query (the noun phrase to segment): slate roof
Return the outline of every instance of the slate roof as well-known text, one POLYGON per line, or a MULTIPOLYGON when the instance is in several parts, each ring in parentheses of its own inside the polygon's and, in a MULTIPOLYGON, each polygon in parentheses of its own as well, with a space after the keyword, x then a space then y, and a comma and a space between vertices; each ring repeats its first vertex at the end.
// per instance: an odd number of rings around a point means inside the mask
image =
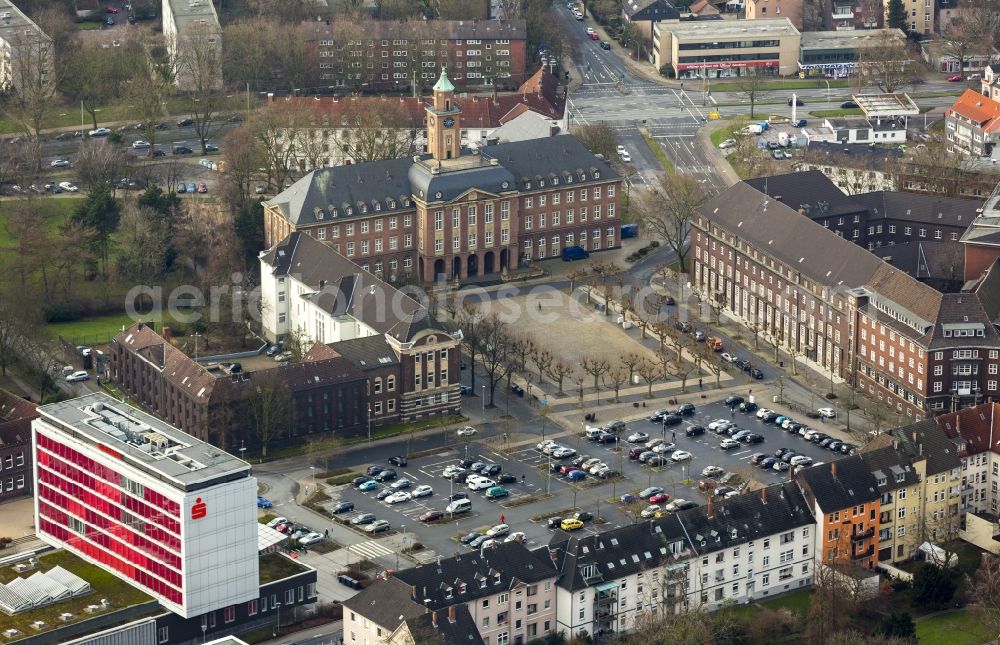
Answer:
POLYGON ((405 621, 406 626, 411 635, 413 642, 418 643, 432 641, 441 645, 480 645, 484 643, 473 618, 465 604, 460 604, 455 607, 455 618, 453 623, 447 610, 441 610, 437 612, 435 625, 435 616, 433 612, 424 613, 417 617, 409 618, 405 621))
POLYGON ((680 13, 671 3, 664 0, 626 0, 622 5, 623 11, 630 21, 634 22, 639 21, 649 21, 676 20, 680 18, 680 13))
POLYGON ((352 362, 363 370, 399 364, 398 356, 383 336, 370 336, 335 342, 330 346, 333 350, 352 362))
POLYGON ((727 499, 713 499, 711 506, 702 506, 677 513, 678 518, 692 542, 695 551, 699 554, 709 553, 746 543, 757 539, 782 533, 815 523, 810 506, 795 483, 787 481, 755 491, 746 493, 727 499))
MULTIPOLYGON (((838 142, 810 141, 803 158, 805 162, 814 164, 827 163, 833 166, 856 168, 866 168, 883 172, 887 171, 889 163, 903 157, 903 151, 896 148, 889 148, 877 147, 864 144, 850 144, 846 145, 838 142)), ((807 34, 816 32, 804 32, 803 37, 807 34)), ((843 33, 859 33, 857 32, 839 32, 843 33)))
POLYGON ((891 447, 882 447, 869 450, 863 448, 859 455, 874 477, 880 493, 883 493, 917 484, 920 480, 919 475, 913 467, 912 462, 906 453, 896 450, 891 447))
POLYGON ((874 248, 872 253, 917 279, 962 280, 964 273, 965 248, 960 242, 944 241, 915 241, 874 248))
POLYGON ((519 583, 531 584, 555 577, 556 572, 551 560, 538 552, 533 552, 517 542, 503 542, 498 545, 480 552, 461 554, 420 566, 395 572, 392 576, 416 589, 411 592, 415 597, 413 601, 433 610, 495 594, 512 588, 519 583))
POLYGON ((677 559, 672 553, 679 553, 682 557, 692 555, 694 551, 676 513, 662 518, 625 526, 599 534, 580 537, 557 530, 550 540, 548 547, 554 558, 559 570, 559 586, 571 591, 579 590, 591 585, 624 577, 652 567, 656 567, 677 559), (593 564, 596 576, 584 578, 584 569, 593 564))
POLYGON ((882 262, 868 251, 801 215, 787 203, 767 196, 746 182, 740 182, 730 187, 700 208, 699 212, 709 220, 783 262, 817 284, 839 287, 854 287, 864 285, 876 272, 882 262))
POLYGON ((875 438, 869 445, 873 448, 891 446, 898 450, 903 450, 914 462, 926 458, 926 476, 945 473, 952 469, 960 467, 961 463, 956 447, 943 430, 933 419, 926 419, 919 422, 891 430, 875 438))
POLYGON ((829 216, 836 216, 863 211, 864 207, 857 205, 831 180, 819 169, 799 172, 750 179, 745 182, 757 190, 776 199, 780 196, 780 201, 795 210, 807 210, 806 214, 814 220, 829 216))
POLYGON ((902 220, 906 221, 965 228, 978 216, 976 211, 982 207, 982 200, 965 198, 940 196, 932 194, 890 191, 880 191, 856 195, 851 198, 854 202, 871 210, 873 217, 868 218, 870 223, 878 218, 902 220))
POLYGON ((345 608, 362 616, 389 631, 395 630, 404 620, 418 617, 425 613, 426 609, 411 599, 411 586, 391 575, 385 580, 378 580, 343 602, 345 608))
POLYGON ((39 416, 36 404, 5 390, 0 389, 0 447, 24 445, 31 441, 31 421, 39 416))
POLYGON ((478 153, 463 152, 461 158, 438 163, 425 154, 417 163, 409 157, 312 170, 265 204, 278 207, 285 218, 296 227, 314 224, 319 221, 337 222, 346 218, 380 212, 390 216, 393 212, 412 211, 410 197, 415 195, 429 201, 452 199, 472 188, 478 188, 495 194, 524 188, 523 180, 530 180, 536 189, 540 178, 550 184, 552 177, 563 183, 586 184, 595 180, 617 179, 619 175, 612 167, 592 153, 573 135, 514 142, 481 148, 478 153))
POLYGON ((417 301, 363 269, 325 244, 302 232, 294 232, 261 255, 262 261, 272 267, 272 273, 277 276, 290 275, 314 291, 301 295, 334 316, 350 315, 381 334, 387 334, 402 341, 410 341, 419 331, 442 328, 417 301))
POLYGON ((812 466, 801 470, 795 477, 811 494, 824 514, 877 500, 880 496, 876 480, 861 457, 855 456, 839 459, 834 462, 812 466))
POLYGON ((976 295, 982 305, 987 316, 995 324, 1000 323, 1000 260, 998 258, 970 288, 976 295))

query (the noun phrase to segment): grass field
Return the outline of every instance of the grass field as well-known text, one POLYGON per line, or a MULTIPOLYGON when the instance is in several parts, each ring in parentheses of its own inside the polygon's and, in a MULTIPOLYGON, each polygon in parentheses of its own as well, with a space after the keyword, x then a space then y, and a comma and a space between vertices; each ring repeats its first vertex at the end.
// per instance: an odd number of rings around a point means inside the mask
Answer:
MULTIPOLYGON (((767 91, 771 91, 827 88, 827 81, 820 80, 796 79, 794 80, 779 80, 761 83, 761 87, 767 91)), ((719 82, 711 84, 711 89, 715 92, 739 91, 742 85, 737 82, 719 82)), ((829 81, 829 88, 842 88, 850 86, 848 82, 844 80, 838 81, 829 81)))
POLYGON ((672 164, 666 155, 662 147, 649 135, 643 132, 643 137, 651 151, 656 155, 667 172, 672 174, 675 172, 672 164))
POLYGON ((989 641, 990 637, 983 625, 979 623, 977 618, 966 610, 962 610, 943 614, 937 614, 916 620, 916 636, 920 645, 977 645, 989 641))
POLYGON ((863 115, 862 110, 856 108, 854 109, 840 109, 820 110, 812 111, 810 115, 820 118, 836 117, 851 116, 859 116, 863 115))
MULTIPOLYGON (((81 111, 79 106, 65 106, 61 105, 55 107, 43 122, 43 129, 62 128, 81 128, 81 111)), ((97 114, 98 124, 105 125, 117 122, 128 121, 135 122, 134 116, 129 117, 132 110, 131 106, 125 103, 118 103, 99 108, 97 114)), ((185 100, 179 97, 170 97, 165 101, 163 118, 169 120, 170 115, 182 115, 187 113, 185 100)), ((0 134, 21 132, 22 128, 13 120, 3 117, 0 121, 0 134)), ((90 114, 83 112, 82 127, 89 130, 93 125, 90 114)), ((234 110, 241 108, 245 109, 245 102, 241 101, 234 103, 234 110)))
POLYGON ((770 609, 775 610, 784 608, 805 619, 808 613, 811 595, 811 590, 803 590, 790 593, 774 598, 760 602, 760 604, 770 609))
MULTIPOLYGON (((63 224, 69 217, 80 202, 78 198, 62 197, 44 197, 31 200, 50 230, 54 230, 63 224)), ((2 264, 2 252, 11 249, 12 241, 7 225, 7 218, 20 202, 29 200, 7 200, 0 205, 0 264, 2 264)))
POLYGON ((59 323, 51 323, 45 326, 50 336, 54 338, 60 335, 68 340, 75 341, 84 344, 105 342, 122 330, 122 326, 131 326, 135 321, 125 314, 114 314, 75 321, 59 323))

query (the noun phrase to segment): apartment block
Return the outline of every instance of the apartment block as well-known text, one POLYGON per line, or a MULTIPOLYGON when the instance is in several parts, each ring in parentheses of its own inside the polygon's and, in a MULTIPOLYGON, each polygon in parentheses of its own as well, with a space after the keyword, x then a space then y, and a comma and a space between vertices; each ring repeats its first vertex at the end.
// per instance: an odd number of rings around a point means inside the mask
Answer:
POLYGON ((47 35, 10 0, 0 0, 0 89, 16 88, 19 83, 55 83, 55 61, 51 38, 47 35))
POLYGON ((218 89, 222 87, 222 30, 212 0, 163 0, 161 6, 163 33, 173 68, 175 85, 181 92, 203 91, 207 89, 218 89))
POLYGON ((38 417, 37 405, 5 390, 0 389, 0 502, 33 493, 34 489, 31 443, 31 422, 38 417))

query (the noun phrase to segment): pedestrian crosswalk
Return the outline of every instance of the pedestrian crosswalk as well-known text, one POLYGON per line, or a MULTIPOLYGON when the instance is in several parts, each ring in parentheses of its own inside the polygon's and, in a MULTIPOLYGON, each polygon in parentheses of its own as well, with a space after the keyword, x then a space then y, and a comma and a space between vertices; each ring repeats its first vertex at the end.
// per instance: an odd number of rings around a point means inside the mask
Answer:
POLYGON ((393 555, 393 551, 373 539, 368 541, 348 546, 348 548, 351 552, 363 557, 371 559, 393 555))

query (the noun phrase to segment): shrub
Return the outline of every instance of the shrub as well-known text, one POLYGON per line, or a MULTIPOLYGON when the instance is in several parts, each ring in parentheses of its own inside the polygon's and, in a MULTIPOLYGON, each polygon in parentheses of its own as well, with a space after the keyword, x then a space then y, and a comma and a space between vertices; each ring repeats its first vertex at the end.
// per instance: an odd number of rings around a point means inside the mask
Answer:
POLYGON ((939 566, 925 562, 916 570, 912 582, 912 600, 914 605, 922 607, 932 607, 944 605, 951 601, 959 583, 950 572, 939 566))
POLYGON ((668 63, 660 67, 659 73, 663 76, 669 78, 674 77, 675 73, 673 66, 668 63))
POLYGON ((65 302, 59 302, 46 305, 43 309, 44 318, 47 323, 70 322, 76 321, 82 319, 82 312, 79 306, 73 303, 65 302))

